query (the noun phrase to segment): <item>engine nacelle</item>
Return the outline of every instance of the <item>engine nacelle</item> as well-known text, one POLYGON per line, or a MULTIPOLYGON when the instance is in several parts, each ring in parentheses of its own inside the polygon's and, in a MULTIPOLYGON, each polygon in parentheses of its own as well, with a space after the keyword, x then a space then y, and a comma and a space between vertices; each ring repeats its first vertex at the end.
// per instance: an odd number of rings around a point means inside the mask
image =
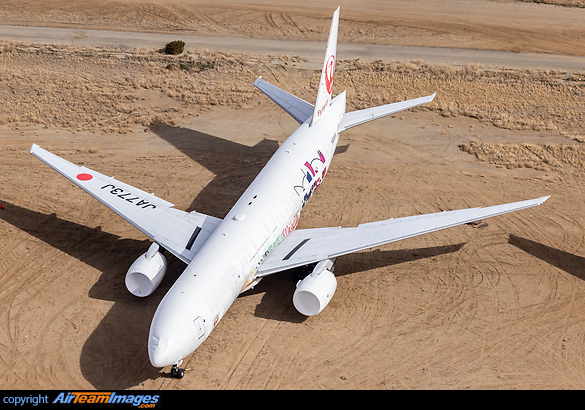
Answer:
POLYGON ((315 267, 312 273, 302 280, 298 282, 293 297, 293 303, 296 309, 303 315, 310 316, 320 313, 330 301, 336 289, 337 285, 336 279, 332 272, 333 261, 329 260, 325 260, 318 263, 315 267))
POLYGON ((134 295, 140 297, 146 297, 153 293, 160 284, 166 272, 167 264, 166 258, 159 252, 159 244, 153 243, 147 252, 142 255, 132 264, 127 273, 125 280, 126 288, 134 295))

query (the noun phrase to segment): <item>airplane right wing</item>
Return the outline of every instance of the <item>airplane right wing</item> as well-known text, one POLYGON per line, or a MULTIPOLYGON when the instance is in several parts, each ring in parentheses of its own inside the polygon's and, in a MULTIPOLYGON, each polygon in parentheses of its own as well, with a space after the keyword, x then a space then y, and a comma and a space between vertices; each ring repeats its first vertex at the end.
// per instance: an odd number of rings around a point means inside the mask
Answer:
POLYGON ((261 277, 289 269, 336 257, 369 248, 478 220, 539 205, 546 201, 549 196, 536 199, 482 208, 474 208, 392 219, 362 224, 353 228, 342 228, 338 227, 297 230, 292 232, 272 251, 259 268, 257 276, 261 277))

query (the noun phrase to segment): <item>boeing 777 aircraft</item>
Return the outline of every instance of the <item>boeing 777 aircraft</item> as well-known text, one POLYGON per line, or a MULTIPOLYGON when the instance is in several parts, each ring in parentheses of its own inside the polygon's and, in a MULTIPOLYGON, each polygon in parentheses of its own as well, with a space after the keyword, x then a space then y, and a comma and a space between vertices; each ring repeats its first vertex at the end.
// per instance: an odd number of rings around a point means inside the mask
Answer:
POLYGON ((341 132, 357 125, 429 102, 435 95, 346 113, 346 91, 332 98, 332 83, 335 69, 339 7, 333 15, 315 106, 259 78, 253 84, 301 124, 279 148, 225 217, 220 219, 193 211, 188 213, 174 208, 172 203, 95 171, 73 164, 33 144, 31 153, 118 214, 152 239, 151 247, 130 266, 125 280, 128 290, 138 297, 150 296, 160 283, 166 271, 167 261, 159 251, 161 246, 186 263, 187 267, 161 301, 154 315, 149 332, 148 351, 150 361, 154 367, 171 366, 172 377, 183 377, 184 370, 178 367, 207 338, 240 293, 252 288, 265 276, 300 266, 315 264, 311 274, 297 283, 292 302, 300 313, 310 316, 320 313, 331 300, 337 285, 332 269, 336 257, 379 245, 542 204, 548 197, 483 208, 476 208, 384 220, 347 228, 337 227, 295 230, 302 210, 327 173, 341 132))

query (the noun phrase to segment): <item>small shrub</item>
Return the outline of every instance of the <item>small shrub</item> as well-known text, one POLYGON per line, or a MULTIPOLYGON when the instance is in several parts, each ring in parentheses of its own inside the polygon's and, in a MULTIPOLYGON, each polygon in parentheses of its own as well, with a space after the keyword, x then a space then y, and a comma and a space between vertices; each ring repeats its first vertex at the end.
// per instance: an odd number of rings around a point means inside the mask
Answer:
POLYGON ((183 53, 185 44, 185 42, 180 40, 176 40, 166 44, 164 50, 166 54, 178 55, 179 54, 183 53))

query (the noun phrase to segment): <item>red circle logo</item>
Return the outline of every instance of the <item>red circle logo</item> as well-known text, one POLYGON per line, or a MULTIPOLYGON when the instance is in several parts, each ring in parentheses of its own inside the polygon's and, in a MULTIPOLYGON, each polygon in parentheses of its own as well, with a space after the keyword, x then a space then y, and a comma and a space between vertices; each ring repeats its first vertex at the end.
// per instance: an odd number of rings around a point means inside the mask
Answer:
POLYGON ((77 175, 77 179, 83 181, 88 181, 92 179, 93 177, 92 175, 85 173, 81 173, 77 175))

